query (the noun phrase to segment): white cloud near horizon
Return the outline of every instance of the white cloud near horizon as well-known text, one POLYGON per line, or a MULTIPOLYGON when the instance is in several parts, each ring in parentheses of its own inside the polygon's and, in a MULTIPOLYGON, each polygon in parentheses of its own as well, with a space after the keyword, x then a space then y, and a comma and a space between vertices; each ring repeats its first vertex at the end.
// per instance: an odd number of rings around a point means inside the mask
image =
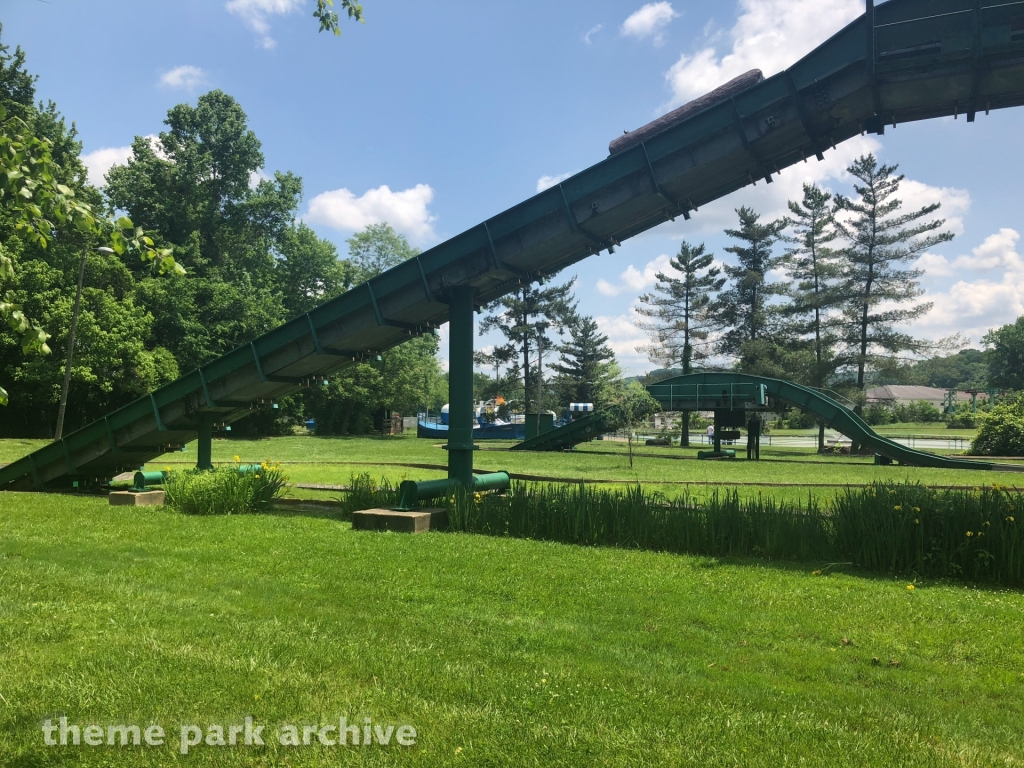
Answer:
POLYGON ((1012 322, 1024 313, 1024 257, 1017 250, 1021 234, 1012 228, 1001 228, 998 233, 990 235, 968 255, 961 255, 950 261, 941 255, 925 254, 914 265, 926 271, 925 280, 929 282, 960 275, 960 279, 944 290, 928 290, 923 298, 934 303, 928 314, 914 323, 910 332, 938 338, 958 333, 976 343, 989 330, 1012 322))
POLYGON ((729 53, 720 55, 716 47, 709 46, 691 54, 683 54, 664 76, 672 92, 669 102, 661 108, 665 111, 707 93, 750 69, 761 69, 767 78, 789 66, 865 11, 863 0, 739 0, 740 15, 727 35, 732 44, 729 53))
POLYGON ((601 333, 607 336, 609 340, 608 344, 616 355, 617 361, 627 374, 649 370, 651 366, 646 355, 637 351, 637 347, 649 343, 648 337, 636 324, 640 317, 632 306, 626 314, 599 316, 594 318, 601 333))
POLYGON ((630 15, 623 23, 619 31, 622 36, 631 37, 640 40, 653 36, 653 42, 657 47, 664 43, 664 28, 674 19, 682 15, 673 9, 671 3, 663 0, 659 2, 648 3, 630 15))
POLYGON ((539 178, 536 185, 536 192, 539 193, 544 191, 564 181, 579 171, 574 171, 552 176, 544 175, 539 178))
POLYGON ((276 47, 276 40, 270 36, 270 25, 268 21, 268 16, 288 14, 302 6, 302 0, 229 0, 225 6, 229 13, 240 17, 253 32, 257 35, 259 43, 264 49, 271 49, 276 47))
POLYGON ((636 294, 654 285, 657 280, 657 274, 667 272, 670 268, 670 256, 663 254, 646 264, 643 270, 638 270, 632 263, 619 275, 619 284, 614 284, 602 278, 597 281, 596 287, 599 293, 606 296, 616 296, 627 290, 636 294))
POLYGON ((325 225, 341 231, 358 231, 370 225, 387 222, 397 231, 407 236, 417 245, 437 238, 432 227, 436 218, 429 212, 429 204, 433 201, 434 191, 429 185, 419 184, 412 188, 400 191, 393 191, 386 185, 366 191, 363 195, 358 197, 348 189, 343 188, 322 193, 313 198, 303 219, 309 223, 325 225))
POLYGON ((184 65, 173 68, 162 74, 159 81, 161 85, 173 89, 191 91, 200 86, 205 85, 208 81, 206 73, 200 68, 192 65, 184 65))

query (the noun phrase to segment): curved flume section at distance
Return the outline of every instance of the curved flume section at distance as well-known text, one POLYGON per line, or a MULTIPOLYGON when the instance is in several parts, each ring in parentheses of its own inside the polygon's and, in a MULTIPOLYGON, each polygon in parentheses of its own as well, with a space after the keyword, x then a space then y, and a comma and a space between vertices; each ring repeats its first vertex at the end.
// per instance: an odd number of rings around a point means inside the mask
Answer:
POLYGON ((910 448, 878 434, 856 413, 831 397, 817 390, 784 380, 730 372, 707 372, 675 377, 647 386, 654 399, 668 403, 673 396, 671 392, 692 392, 698 386, 710 392, 743 384, 763 386, 769 397, 768 405, 758 410, 770 410, 780 404, 794 406, 819 418, 828 426, 861 445, 869 448, 875 453, 905 465, 950 469, 965 469, 1014 472, 1024 472, 1024 466, 948 457, 910 448))

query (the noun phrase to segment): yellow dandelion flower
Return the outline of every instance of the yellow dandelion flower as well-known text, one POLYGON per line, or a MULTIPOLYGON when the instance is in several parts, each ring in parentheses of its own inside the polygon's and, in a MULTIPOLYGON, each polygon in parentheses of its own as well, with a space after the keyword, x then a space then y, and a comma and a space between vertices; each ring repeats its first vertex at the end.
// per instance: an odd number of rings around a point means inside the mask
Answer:
POLYGON ((894 511, 902 511, 902 505, 897 505, 895 506, 894 507, 894 511))
POLYGON ((984 524, 986 527, 990 527, 991 526, 991 522, 989 521, 985 521, 984 524))
POLYGON ((916 513, 920 513, 921 509, 918 507, 914 507, 913 510, 916 513))
POLYGON ((906 588, 907 588, 908 591, 913 591, 915 590, 915 586, 912 584, 908 584, 906 588))
POLYGON ((460 754, 463 750, 464 749, 460 746, 455 749, 455 754, 460 754))
POLYGON ((164 471, 169 472, 171 471, 171 467, 170 466, 166 466, 164 471))
POLYGON ((233 458, 236 463, 239 462, 240 462, 240 457, 237 455, 236 454, 233 458))
POLYGON ((1008 516, 1006 519, 1007 522, 1015 522, 1015 518, 1012 516, 1008 516))
POLYGON ((967 530, 966 535, 969 538, 973 536, 973 532, 967 530))
POLYGON ((820 576, 822 573, 822 571, 820 570, 814 570, 812 573, 813 576, 820 576))
POLYGON ((914 521, 915 524, 919 524, 919 519, 917 518, 915 518, 914 521))

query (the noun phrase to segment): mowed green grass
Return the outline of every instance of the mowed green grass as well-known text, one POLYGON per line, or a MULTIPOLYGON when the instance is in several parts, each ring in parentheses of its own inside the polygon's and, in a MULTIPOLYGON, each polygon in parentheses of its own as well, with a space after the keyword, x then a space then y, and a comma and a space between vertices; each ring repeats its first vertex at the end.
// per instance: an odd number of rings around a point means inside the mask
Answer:
POLYGON ((283 765, 775 766, 789 764, 853 766, 1018 765, 1024 760, 1021 724, 1024 714, 1024 594, 940 584, 917 584, 838 573, 812 576, 815 564, 727 563, 710 559, 451 534, 406 535, 353 532, 345 523, 299 515, 187 518, 162 509, 111 508, 103 499, 4 493, 0 500, 0 766, 283 765), (240 724, 247 715, 268 727, 352 721, 416 726, 415 747, 281 747, 196 747, 186 759, 176 751, 180 724, 240 724), (162 724, 175 744, 166 747, 46 747, 40 725, 62 714, 77 724, 162 724))
MULTIPOLYGON (((733 486, 744 497, 767 495, 791 501, 834 495, 836 488, 800 487, 806 485, 864 485, 875 481, 912 482, 938 486, 981 486, 996 483, 1010 487, 1024 486, 1024 474, 874 465, 871 457, 821 457, 809 448, 764 448, 761 462, 749 462, 742 458, 732 461, 700 461, 695 458, 700 446, 684 449, 637 446, 633 469, 629 465, 626 444, 613 441, 593 441, 571 452, 540 453, 508 451, 513 442, 483 441, 475 457, 476 468, 564 480, 598 481, 623 487, 638 482, 673 497, 686 493, 700 499, 722 487, 733 486)), ((446 470, 408 467, 401 464, 427 464, 446 467, 447 454, 438 442, 408 435, 395 437, 322 437, 302 436, 248 440, 213 440, 214 462, 231 463, 237 454, 242 462, 281 461, 291 483, 347 485, 354 474, 364 473, 396 484, 404 479, 432 479, 446 477, 446 470)), ((183 468, 194 464, 197 444, 193 441, 184 452, 167 454, 149 463, 148 468, 183 468)), ((42 445, 42 441, 0 440, 0 462, 11 461, 42 445)), ((292 488, 291 496, 320 497, 324 493, 292 488)), ((745 456, 744 445, 736 445, 738 455, 745 456)))

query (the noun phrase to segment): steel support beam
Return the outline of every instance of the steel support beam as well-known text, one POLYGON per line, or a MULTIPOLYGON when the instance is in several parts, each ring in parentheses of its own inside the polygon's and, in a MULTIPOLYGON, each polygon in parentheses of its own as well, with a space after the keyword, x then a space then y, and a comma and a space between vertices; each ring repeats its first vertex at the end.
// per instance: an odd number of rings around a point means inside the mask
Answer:
POLYGON ((197 413, 198 427, 197 469, 202 470, 212 470, 212 435, 214 418, 214 414, 208 413, 197 413))
POLYGON ((450 288, 449 331, 449 404, 448 459, 448 477, 459 481, 464 487, 471 488, 473 483, 473 345, 474 323, 474 289, 470 286, 454 286, 450 288))

